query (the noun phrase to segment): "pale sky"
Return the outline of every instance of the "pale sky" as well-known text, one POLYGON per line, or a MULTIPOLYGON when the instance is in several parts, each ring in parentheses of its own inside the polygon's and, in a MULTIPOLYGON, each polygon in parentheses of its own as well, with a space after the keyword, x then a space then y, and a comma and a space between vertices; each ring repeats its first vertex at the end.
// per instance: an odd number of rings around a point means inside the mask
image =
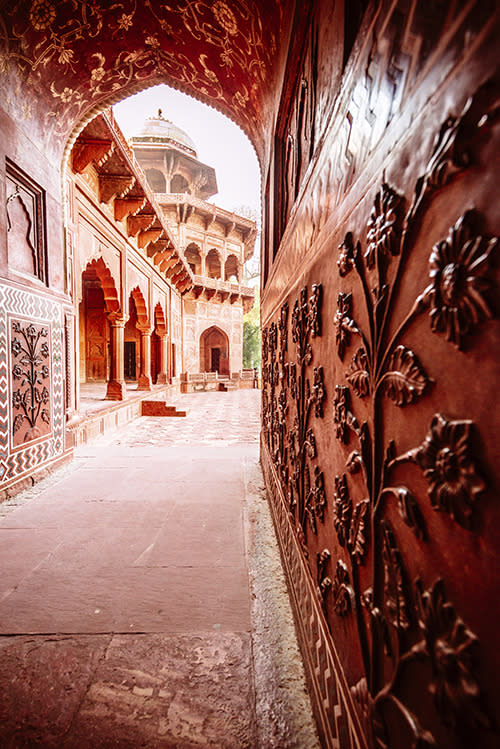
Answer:
POLYGON ((248 138, 232 121, 212 108, 192 98, 165 85, 158 85, 128 98, 113 107, 116 118, 127 139, 138 133, 147 117, 156 116, 160 107, 163 117, 170 120, 186 132, 195 143, 199 160, 215 168, 219 191, 210 201, 228 210, 234 210, 242 206, 247 206, 255 210, 260 219, 260 172, 256 155, 248 138))

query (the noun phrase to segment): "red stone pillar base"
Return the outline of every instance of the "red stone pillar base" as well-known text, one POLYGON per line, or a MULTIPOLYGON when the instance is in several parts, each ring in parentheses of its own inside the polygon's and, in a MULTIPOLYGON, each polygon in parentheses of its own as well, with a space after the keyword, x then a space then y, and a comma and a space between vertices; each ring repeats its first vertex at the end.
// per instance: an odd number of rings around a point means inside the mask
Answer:
POLYGON ((150 375, 140 374, 138 378, 138 383, 137 390, 150 391, 152 390, 152 381, 150 375))
POLYGON ((166 373, 162 372, 159 372, 157 376, 156 383, 159 384, 166 384, 168 383, 168 379, 166 373))
POLYGON ((125 400, 126 396, 126 385, 124 381, 110 380, 107 384, 107 389, 105 399, 108 400, 116 400, 118 401, 125 400))

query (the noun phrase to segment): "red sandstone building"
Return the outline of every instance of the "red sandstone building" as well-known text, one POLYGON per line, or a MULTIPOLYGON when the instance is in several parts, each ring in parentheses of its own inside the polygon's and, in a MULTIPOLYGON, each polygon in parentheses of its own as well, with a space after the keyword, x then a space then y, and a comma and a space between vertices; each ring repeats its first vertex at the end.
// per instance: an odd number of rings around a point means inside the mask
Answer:
MULTIPOLYGON (((75 378, 74 403, 78 414, 80 385, 107 383, 106 399, 121 400, 126 396, 126 382, 137 382, 137 390, 151 390, 152 384, 178 383, 182 372, 186 380, 204 371, 237 378, 242 367, 242 337, 243 307, 250 308, 253 302, 253 290, 240 284, 244 261, 252 255, 256 224, 204 201, 217 190, 214 170, 198 161, 194 147, 187 135, 160 116, 149 119, 130 149, 109 110, 92 120, 80 133, 69 156, 67 172, 66 237, 71 253, 71 283, 78 337, 74 346, 79 378, 75 378)), ((25 257, 31 252, 27 244, 20 244, 15 257, 25 257)))
MULTIPOLYGON (((78 379, 98 375, 115 398, 123 394, 125 344, 135 344, 135 374, 142 387, 182 372, 183 334, 189 361, 197 362, 202 304, 219 306, 210 322, 236 344, 221 312, 244 302, 238 266, 245 258, 248 227, 220 211, 212 222, 205 203, 213 177, 184 142, 177 172, 167 147, 161 169, 141 143, 153 190, 139 178, 128 146, 117 139, 105 110, 116 100, 162 81, 218 108, 239 124, 255 145, 263 174, 262 310, 263 332, 263 418, 261 460, 287 576, 322 745, 341 749, 497 746, 500 721, 499 675, 500 459, 498 384, 500 379, 498 154, 500 127, 498 113, 499 7, 488 0, 310 1, 252 0, 162 4, 44 2, 3 3, 0 30, 0 194, 5 208, 0 214, 0 484, 7 491, 71 454, 67 424, 78 404, 78 379), (80 334, 80 377, 74 347, 80 309, 85 307, 86 327, 80 334), (80 247, 74 228, 94 214, 80 247)), ((220 338, 206 342, 199 369, 217 367, 205 351, 220 347, 219 370, 225 358, 220 338)))

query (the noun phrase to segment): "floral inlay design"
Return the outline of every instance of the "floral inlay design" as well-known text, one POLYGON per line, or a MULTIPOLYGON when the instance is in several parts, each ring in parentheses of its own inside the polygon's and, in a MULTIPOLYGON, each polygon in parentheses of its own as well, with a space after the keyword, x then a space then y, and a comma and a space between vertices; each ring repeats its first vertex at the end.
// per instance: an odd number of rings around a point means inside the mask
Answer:
POLYGON ((56 18, 56 13, 54 5, 46 0, 33 0, 29 16, 31 24, 36 31, 43 31, 49 28, 54 22, 56 18))
POLYGON ((340 547, 348 553, 349 560, 338 560, 331 591, 337 616, 354 615, 366 675, 352 691, 372 729, 373 745, 379 749, 395 746, 384 716, 395 715, 408 732, 409 745, 429 749, 437 746, 436 740, 402 699, 397 687, 408 663, 424 659, 431 663, 432 674, 428 685, 441 721, 459 733, 466 723, 471 732, 491 726, 482 704, 472 656, 479 641, 446 599, 441 580, 426 590, 421 584, 411 585, 388 510, 389 503, 394 503, 400 516, 421 544, 430 540, 420 502, 410 488, 390 482, 398 465, 408 460, 420 467, 428 484, 428 500, 434 510, 447 514, 448 520, 472 532, 478 499, 487 488, 475 455, 474 425, 470 420, 450 419, 444 414, 435 414, 420 445, 399 455, 390 433, 389 407, 408 408, 425 398, 435 384, 428 371, 433 361, 424 361, 405 343, 405 335, 414 321, 427 312, 432 330, 460 349, 471 332, 492 317, 491 295, 494 287, 488 275, 490 257, 499 240, 479 233, 479 219, 471 210, 464 213, 449 231, 448 236, 429 248, 429 283, 417 297, 406 315, 398 321, 395 297, 402 268, 418 236, 417 227, 432 195, 472 162, 462 148, 460 119, 449 118, 441 129, 425 173, 417 180, 414 197, 407 209, 404 197, 385 180, 376 195, 367 228, 366 247, 349 232, 340 246, 337 264, 340 278, 349 280, 356 275, 366 322, 362 327, 357 321, 358 301, 350 287, 340 290, 334 322, 338 359, 344 362, 350 348, 354 348, 343 382, 337 382, 333 403, 333 431, 340 445, 350 446, 345 462, 346 472, 335 477, 332 520, 340 547), (358 498, 350 485, 350 475, 357 475, 358 498))
POLYGON ((50 393, 50 371, 49 362, 50 352, 48 342, 48 328, 30 323, 26 325, 14 319, 12 323, 13 336, 11 342, 12 364, 12 406, 15 414, 12 427, 14 446, 32 440, 50 432, 50 413, 49 409, 50 393))
POLYGON ((279 28, 282 11, 280 3, 272 1, 266 9, 270 23, 264 34, 260 15, 247 0, 236 3, 181 0, 176 3, 128 0, 117 3, 105 3, 94 0, 34 0, 23 10, 18 2, 7 4, 0 30, 3 52, 0 56, 0 65, 27 94, 20 102, 12 101, 12 106, 29 107, 27 97, 43 90, 41 79, 51 81, 45 102, 47 139, 66 139, 74 124, 94 105, 138 85, 162 76, 186 92, 211 99, 215 106, 227 114, 238 115, 247 131, 259 141, 257 122, 258 100, 263 95, 277 49, 279 28), (89 55, 89 38, 99 53, 89 55))

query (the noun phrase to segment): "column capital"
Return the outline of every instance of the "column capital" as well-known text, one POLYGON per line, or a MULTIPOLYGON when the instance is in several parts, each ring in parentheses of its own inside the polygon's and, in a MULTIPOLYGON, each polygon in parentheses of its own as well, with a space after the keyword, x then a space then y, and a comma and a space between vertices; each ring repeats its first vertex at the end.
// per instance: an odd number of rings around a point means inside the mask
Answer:
POLYGON ((107 316, 110 323, 113 327, 125 327, 127 320, 128 322, 129 316, 125 315, 119 312, 110 312, 107 316))
POLYGON ((141 335, 146 336, 148 336, 152 334, 153 330, 151 326, 147 324, 136 324, 136 328, 140 331, 141 335))

